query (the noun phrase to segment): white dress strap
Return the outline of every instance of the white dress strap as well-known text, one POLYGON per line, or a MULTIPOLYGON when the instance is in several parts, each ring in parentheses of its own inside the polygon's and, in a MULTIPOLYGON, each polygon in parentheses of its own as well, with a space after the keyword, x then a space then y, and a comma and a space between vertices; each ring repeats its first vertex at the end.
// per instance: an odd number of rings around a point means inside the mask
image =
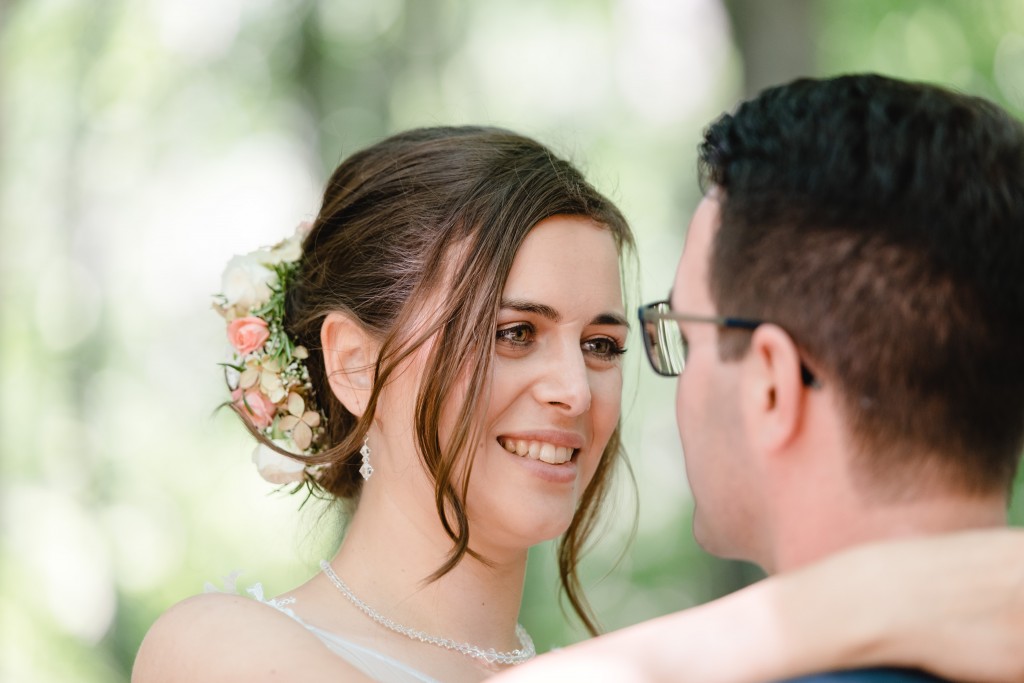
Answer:
POLYGON ((259 602, 276 609, 296 621, 318 638, 330 650, 347 661, 369 677, 382 683, 442 683, 437 680, 388 655, 354 642, 339 635, 308 624, 289 607, 296 602, 295 598, 275 599, 265 600, 262 584, 257 583, 247 589, 248 593, 259 602))

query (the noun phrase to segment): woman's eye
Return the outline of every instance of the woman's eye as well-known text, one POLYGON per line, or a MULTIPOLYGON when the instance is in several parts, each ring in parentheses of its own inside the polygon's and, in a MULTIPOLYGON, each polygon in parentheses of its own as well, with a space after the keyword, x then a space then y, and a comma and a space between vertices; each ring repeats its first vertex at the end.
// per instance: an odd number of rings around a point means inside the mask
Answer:
POLYGON ((601 359, 610 360, 625 353, 626 349, 615 340, 608 337, 598 337, 584 341, 582 346, 584 351, 601 359))
POLYGON ((515 346, 523 346, 532 341, 534 335, 534 331, 531 325, 524 323, 519 323, 498 329, 496 333, 496 341, 515 346))

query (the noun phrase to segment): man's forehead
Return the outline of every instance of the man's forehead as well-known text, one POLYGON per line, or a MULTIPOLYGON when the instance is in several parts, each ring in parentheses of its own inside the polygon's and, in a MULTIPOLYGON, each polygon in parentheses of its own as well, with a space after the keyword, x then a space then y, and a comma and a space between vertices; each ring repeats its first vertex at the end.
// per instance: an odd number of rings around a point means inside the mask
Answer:
POLYGON ((674 308, 681 309, 690 305, 694 296, 698 296, 698 303, 702 303, 707 297, 709 262, 713 240, 719 224, 719 216, 720 210, 719 195, 709 193, 698 204, 688 229, 674 284, 670 292, 670 301, 674 308))

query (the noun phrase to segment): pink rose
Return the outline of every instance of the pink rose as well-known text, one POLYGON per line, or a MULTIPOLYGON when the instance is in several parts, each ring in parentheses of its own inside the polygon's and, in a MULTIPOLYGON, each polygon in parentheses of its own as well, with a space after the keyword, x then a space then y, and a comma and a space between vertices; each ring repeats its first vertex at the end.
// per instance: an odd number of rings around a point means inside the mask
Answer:
POLYGON ((234 404, 251 422, 256 428, 265 428, 272 423, 278 407, 257 389, 254 387, 247 390, 235 389, 231 394, 234 404))
POLYGON ((263 319, 255 316, 249 316, 232 320, 227 326, 227 334, 229 341, 241 355, 245 355, 261 347, 269 337, 269 332, 267 324, 263 319))

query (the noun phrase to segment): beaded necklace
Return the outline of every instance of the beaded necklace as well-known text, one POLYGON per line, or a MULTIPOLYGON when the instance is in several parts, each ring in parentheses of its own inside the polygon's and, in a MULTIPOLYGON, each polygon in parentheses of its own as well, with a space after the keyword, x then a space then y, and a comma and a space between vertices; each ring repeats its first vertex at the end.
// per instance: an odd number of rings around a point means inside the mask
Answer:
POLYGON ((385 628, 414 640, 426 643, 457 652, 468 657, 482 660, 490 664, 519 664, 533 658, 536 652, 532 638, 521 624, 516 624, 516 634, 522 647, 511 651, 497 651, 493 648, 485 649, 478 646, 428 634, 422 631, 401 625, 382 615, 356 596, 351 590, 336 574, 327 561, 321 559, 320 568, 332 583, 355 607, 372 620, 385 628))

